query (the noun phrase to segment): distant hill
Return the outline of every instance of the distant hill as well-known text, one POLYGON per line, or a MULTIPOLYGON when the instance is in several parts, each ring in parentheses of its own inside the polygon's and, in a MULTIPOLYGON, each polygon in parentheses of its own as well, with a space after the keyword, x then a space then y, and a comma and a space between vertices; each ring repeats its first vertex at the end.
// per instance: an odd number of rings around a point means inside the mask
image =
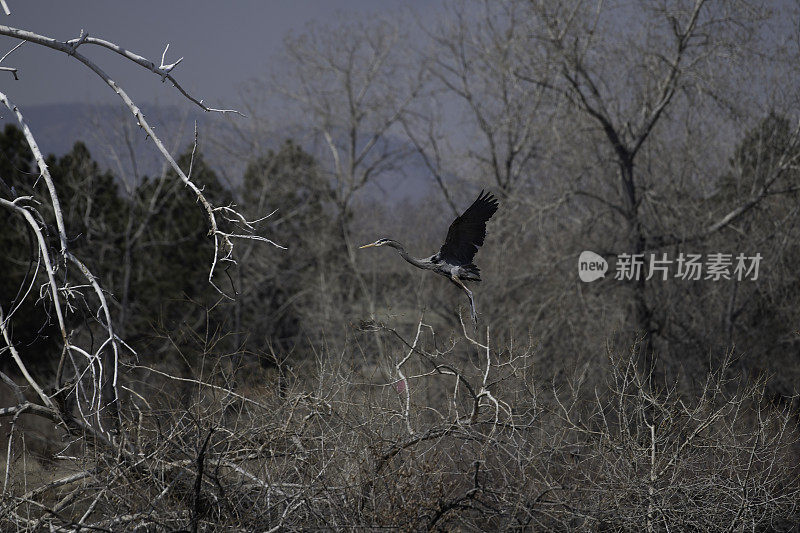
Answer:
MULTIPOLYGON (((87 145, 93 157, 101 166, 106 167, 118 174, 121 168, 128 172, 132 171, 131 155, 136 158, 137 173, 151 175, 160 171, 163 163, 152 142, 147 140, 143 130, 137 126, 133 116, 124 105, 98 105, 74 103, 31 106, 20 109, 44 154, 62 155, 70 150, 76 141, 82 141, 87 145)), ((158 106, 142 105, 141 109, 145 117, 165 143, 175 152, 181 152, 192 142, 194 120, 210 122, 208 115, 172 106, 158 106)), ((16 118, 6 110, 0 118, 1 123, 17 123, 16 118)))
MULTIPOLYGON (((161 172, 165 164, 164 160, 127 108, 122 105, 70 103, 31 106, 20 109, 44 154, 64 155, 78 141, 84 142, 101 167, 110 169, 115 176, 155 175, 161 172)), ((157 106, 144 104, 140 106, 147 120, 175 157, 189 148, 194 138, 194 122, 198 123, 200 148, 210 166, 217 170, 224 182, 236 184, 247 163, 246 158, 223 154, 213 140, 231 138, 230 129, 220 115, 208 114, 188 106, 157 106)), ((366 197, 380 198, 391 203, 438 194, 432 187, 433 182, 420 159, 411 155, 399 169, 363 191, 366 197)), ((16 118, 7 109, 0 117, 0 123, 16 123, 16 118)), ((277 145, 285 140, 284 132, 275 132, 273 143, 277 145)))

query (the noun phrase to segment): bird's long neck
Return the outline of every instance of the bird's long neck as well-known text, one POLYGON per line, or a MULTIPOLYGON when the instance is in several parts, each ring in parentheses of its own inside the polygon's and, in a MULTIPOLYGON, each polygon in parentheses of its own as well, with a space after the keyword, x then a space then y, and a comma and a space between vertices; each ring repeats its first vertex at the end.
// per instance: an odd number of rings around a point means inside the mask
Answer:
POLYGON ((407 253, 401 243, 393 240, 389 240, 385 245, 390 246, 396 249, 401 257, 408 262, 418 268, 425 269, 431 269, 431 264, 424 260, 414 257, 407 253))

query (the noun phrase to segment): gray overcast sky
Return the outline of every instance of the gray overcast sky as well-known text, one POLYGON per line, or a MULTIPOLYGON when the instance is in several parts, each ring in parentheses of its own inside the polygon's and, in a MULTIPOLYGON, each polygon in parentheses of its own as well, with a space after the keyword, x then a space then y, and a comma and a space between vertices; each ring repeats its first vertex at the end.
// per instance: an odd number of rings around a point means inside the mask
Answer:
MULTIPOLYGON (((171 43, 166 62, 172 63, 183 55, 184 60, 173 73, 186 89, 213 107, 236 104, 238 85, 252 77, 262 74, 280 51, 284 37, 289 30, 301 31, 310 20, 325 21, 336 15, 337 11, 390 14, 406 7, 423 8, 432 4, 429 0, 215 0, 145 0, 129 1, 91 0, 7 0, 12 16, 0 15, 0 24, 31 31, 60 40, 76 38, 83 27, 91 36, 108 39, 157 63, 166 44, 171 43)), ((100 79, 80 63, 62 53, 36 45, 25 44, 1 64, 19 68, 19 82, 6 73, 0 73, 0 89, 19 107, 41 104, 71 102, 115 102, 119 99, 100 79)), ((80 50, 94 60, 126 89, 137 103, 175 103, 177 99, 171 86, 159 82, 155 75, 123 60, 108 50, 87 46, 80 50)), ((0 36, 0 57, 18 41, 0 36)))

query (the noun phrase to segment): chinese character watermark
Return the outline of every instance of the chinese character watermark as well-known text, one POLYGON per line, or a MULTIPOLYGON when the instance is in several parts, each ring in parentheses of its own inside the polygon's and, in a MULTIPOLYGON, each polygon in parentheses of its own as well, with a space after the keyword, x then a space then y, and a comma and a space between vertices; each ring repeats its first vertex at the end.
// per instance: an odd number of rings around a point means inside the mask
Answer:
MULTIPOLYGON (((673 260, 666 252, 660 253, 636 254, 620 253, 617 257, 613 279, 621 281, 656 280, 665 281, 669 279, 675 279, 691 281, 704 280, 716 281, 727 280, 741 281, 746 280, 754 281, 758 279, 761 254, 747 255, 743 253, 709 253, 705 257, 701 254, 680 252, 673 260)), ((579 258, 579 278, 585 282, 590 282, 605 276, 608 269, 608 261, 600 255, 590 251, 583 251, 579 258)))

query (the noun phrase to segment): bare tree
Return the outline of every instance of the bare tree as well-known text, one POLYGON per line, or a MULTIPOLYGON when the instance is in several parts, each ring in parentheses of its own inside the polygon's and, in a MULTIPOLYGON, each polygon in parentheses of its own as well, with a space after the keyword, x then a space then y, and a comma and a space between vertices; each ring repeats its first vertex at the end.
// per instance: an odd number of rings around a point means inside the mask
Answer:
POLYGON ((510 195, 520 187, 534 188, 539 180, 546 179, 539 167, 545 142, 540 132, 553 114, 547 89, 555 73, 543 47, 533 48, 527 38, 526 11, 516 2, 465 1, 460 0, 446 4, 447 16, 433 23, 420 22, 433 45, 420 51, 433 81, 425 107, 408 114, 405 122, 406 132, 436 180, 451 208, 456 210, 444 180, 449 175, 458 175, 494 185, 502 196, 510 195), (540 66, 534 74, 537 85, 523 83, 517 74, 521 69, 532 64, 540 66), (443 131, 457 132, 459 150, 452 150, 453 140, 444 145, 443 131))
MULTIPOLYGON (((609 234, 605 244, 613 248, 624 247, 627 253, 640 254, 669 246, 700 241, 730 224, 769 193, 772 182, 767 182, 735 208, 708 222, 677 215, 671 204, 677 196, 700 198, 703 193, 687 181, 670 182, 656 172, 657 157, 673 157, 673 164, 658 171, 689 172, 698 162, 685 159, 680 163, 658 143, 673 142, 683 124, 688 131, 699 109, 708 114, 702 117, 722 123, 738 116, 755 97, 744 99, 733 84, 735 64, 728 59, 732 56, 745 60, 758 54, 757 38, 770 14, 757 6, 735 2, 669 2, 657 5, 602 6, 598 8, 570 3, 531 2, 533 45, 546 42, 560 72, 560 81, 553 88, 564 95, 579 120, 592 127, 586 140, 597 148, 598 167, 591 178, 585 176, 570 192, 609 213, 609 227, 621 221, 625 230, 609 234), (642 20, 641 31, 631 32, 620 23, 616 9, 642 20)), ((647 336, 664 329, 664 316, 658 316, 656 299, 642 277, 631 285, 631 323, 647 336)), ((518 72, 520 78, 538 87, 538 76, 528 76, 523 69, 518 72)))
POLYGON ((325 157, 323 161, 335 182, 335 200, 338 208, 342 232, 351 261, 355 261, 347 223, 347 211, 356 193, 366 185, 398 170, 398 163, 407 152, 407 147, 395 137, 400 120, 420 91, 422 72, 414 69, 403 50, 402 32, 397 22, 380 20, 370 23, 358 22, 344 23, 334 28, 313 28, 301 36, 288 39, 286 47, 294 69, 294 76, 279 88, 297 102, 317 135, 325 157))
MULTIPOLYGON (((214 205, 212 187, 202 189, 200 157, 166 158, 169 170, 153 181, 140 217, 125 218, 119 244, 122 256, 135 256, 143 240, 157 240, 155 213, 185 193, 208 221, 215 250, 209 280, 221 262, 249 262, 234 285, 247 295, 235 309, 236 341, 205 312, 203 326, 166 330, 161 343, 195 366, 178 375, 151 350, 136 357, 121 334, 121 320, 86 252, 72 242, 63 190, 28 129, 24 134, 39 166, 39 185, 21 193, 0 187, 0 204, 30 230, 34 272, 11 302, 0 302, 0 348, 18 375, 0 374, 0 420, 9 434, 0 504, 0 529, 56 531, 358 529, 713 531, 789 529, 798 522, 800 479, 796 405, 771 395, 767 377, 753 377, 723 344, 770 335, 769 353, 789 360, 795 352, 788 324, 795 323, 798 198, 796 103, 788 95, 781 114, 746 109, 759 95, 729 84, 738 67, 719 63, 721 53, 749 62, 763 13, 743 3, 688 2, 600 4, 505 1, 454 3, 441 23, 427 26, 430 46, 411 47, 397 24, 382 22, 317 26, 287 42, 291 57, 281 88, 308 120, 313 155, 291 140, 249 161, 238 192, 244 206, 214 205), (473 335, 451 305, 422 313, 416 308, 438 302, 423 280, 413 295, 408 278, 383 267, 368 275, 353 252, 356 206, 403 229, 415 224, 421 239, 441 238, 430 222, 443 213, 439 198, 390 210, 370 200, 366 190, 422 157, 450 209, 459 210, 459 191, 484 178, 505 195, 482 252, 485 281, 481 327, 473 335), (679 250, 688 243, 707 249, 734 243, 768 249, 777 268, 761 283, 678 286, 582 284, 574 278, 575 254, 586 244, 605 252, 679 250), (15 338, 19 298, 32 300, 57 323, 62 370, 50 380, 32 368, 31 347, 15 338), (722 360, 666 379, 649 353, 657 336, 678 351, 696 341, 696 351, 722 360), (254 246, 267 238, 249 223, 277 198, 284 206, 265 231, 284 235, 294 247, 277 261, 254 246), (27 416, 52 421, 59 448, 35 462, 23 426, 27 416), (294 348, 276 332, 296 302, 304 327, 289 328, 309 346, 293 367, 282 364, 294 348), (233 373, 245 349, 269 354, 280 368, 233 373), (385 318, 377 316, 374 296, 386 285, 400 287, 385 318), (651 337, 633 344, 611 329, 633 321, 651 337), (644 22, 633 32, 619 24, 620 11, 644 22), (700 143, 720 123, 731 129, 700 143), (77 306, 88 310, 83 321, 70 321, 77 306), (249 240, 233 254, 231 244, 239 237, 249 240), (352 308, 373 315, 354 321, 352 308), (258 339, 244 349, 247 333, 258 339)), ((143 59, 104 41, 82 37, 65 45, 33 34, 6 32, 77 55, 89 43, 112 49, 144 66, 143 59)), ((80 197, 81 220, 102 221, 89 194, 80 197)), ((76 165, 80 185, 101 183, 93 167, 76 165)), ((172 80, 164 61, 154 71, 172 80)))
MULTIPOLYGON (((36 241, 36 269, 44 273, 47 282, 40 288, 34 287, 38 276, 33 276, 19 292, 23 299, 39 294, 43 319, 51 313, 58 325, 62 349, 55 386, 47 391, 27 369, 25 355, 13 340, 13 313, 18 301, 0 305, 0 328, 5 344, 3 351, 10 352, 18 370, 38 396, 42 404, 21 403, 3 409, 3 416, 17 417, 19 413, 29 411, 65 424, 68 430, 87 434, 101 442, 114 443, 122 423, 119 412, 120 380, 120 362, 125 351, 132 352, 116 328, 116 318, 100 280, 74 252, 69 243, 57 185, 53 180, 41 150, 22 113, 4 94, 0 94, 0 101, 15 115, 38 167, 38 179, 46 185, 44 195, 15 196, 12 189, 9 197, 0 197, 0 204, 23 219, 36 241), (102 332, 104 341, 82 345, 75 331, 68 329, 67 318, 74 309, 76 298, 87 302, 94 320, 90 327, 102 332), (52 237, 47 230, 51 215, 55 231, 52 237)), ((232 261, 231 254, 235 239, 250 239, 272 243, 269 239, 255 235, 253 225, 231 205, 213 206, 205 193, 192 179, 191 164, 188 173, 181 169, 139 109, 114 79, 78 50, 83 46, 98 46, 112 50, 121 56, 169 81, 188 99, 206 111, 226 113, 235 111, 209 108, 187 93, 170 74, 181 61, 165 64, 166 48, 160 66, 107 40, 90 37, 82 31, 78 38, 63 42, 31 32, 0 25, 0 34, 65 53, 82 63, 98 75, 123 101, 140 127, 144 130, 186 188, 190 190, 206 214, 214 247, 208 279, 212 286, 218 264, 232 261)))
MULTIPOLYGON (((309 123, 322 167, 334 182, 334 199, 342 253, 347 259, 346 268, 340 270, 333 284, 341 288, 337 299, 348 301, 359 292, 372 317, 377 314, 373 294, 358 267, 351 226, 352 206, 357 194, 369 184, 400 175, 400 163, 410 150, 400 134, 401 119, 418 96, 422 86, 423 70, 414 66, 405 50, 400 20, 378 20, 366 22, 358 20, 340 23, 334 27, 313 27, 300 36, 287 39, 286 47, 291 67, 287 78, 279 81, 279 90, 295 101, 299 110, 309 123)), ((335 304, 326 313, 326 319, 338 314, 335 304)), ((378 352, 384 351, 380 339, 376 339, 378 352)))

